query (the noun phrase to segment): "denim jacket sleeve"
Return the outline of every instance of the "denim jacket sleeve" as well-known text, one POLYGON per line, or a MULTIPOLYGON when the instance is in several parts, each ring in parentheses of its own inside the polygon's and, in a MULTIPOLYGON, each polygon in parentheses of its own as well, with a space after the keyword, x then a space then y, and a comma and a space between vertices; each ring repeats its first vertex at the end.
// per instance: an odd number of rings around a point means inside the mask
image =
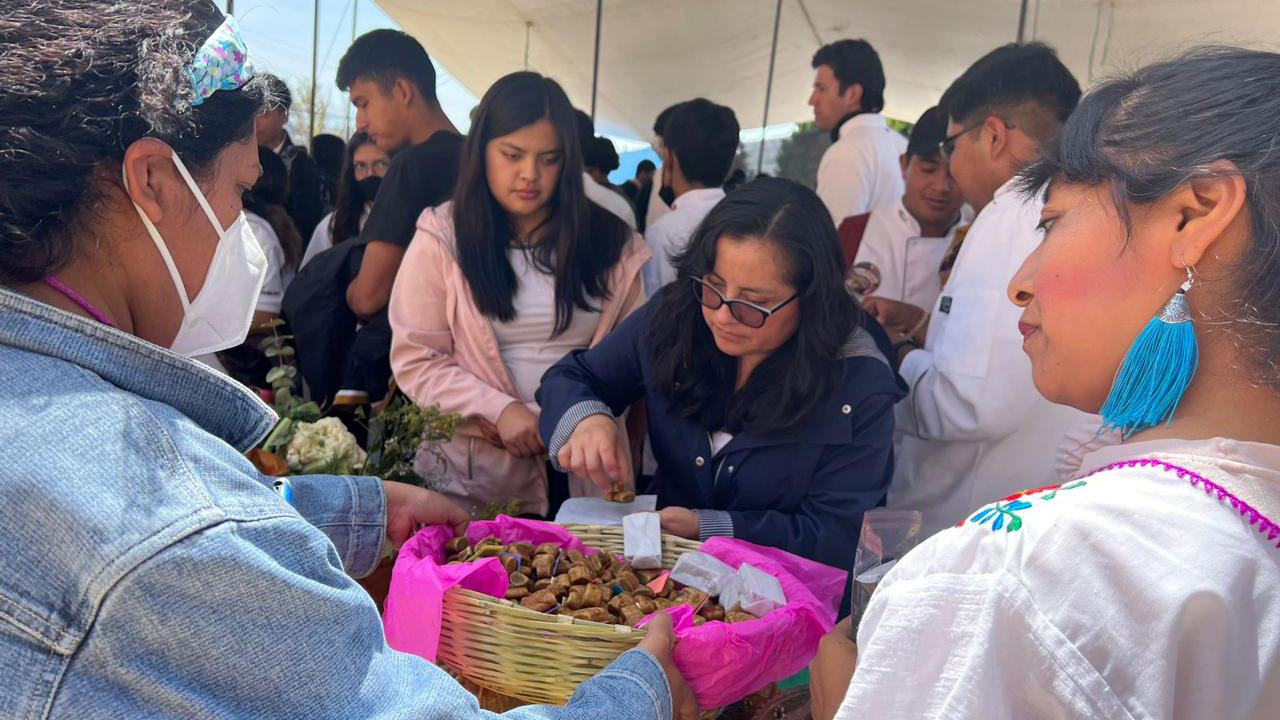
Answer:
POLYGON ((369 574, 377 567, 384 550, 386 510, 384 485, 378 478, 361 476, 305 475, 287 478, 292 487, 293 505, 304 519, 323 532, 334 544, 342 561, 342 566, 351 577, 359 578, 369 574))
MULTIPOLYGON (((102 598, 92 628, 68 660, 46 716, 52 720, 86 718, 261 718, 465 720, 495 717, 479 709, 475 698, 442 670, 420 658, 388 649, 373 601, 346 575, 325 537, 295 516, 284 515, 247 521, 230 520, 202 529, 150 556, 120 578, 102 598)), ((508 718, 590 719, 617 717, 663 720, 671 717, 671 700, 665 674, 655 658, 642 650, 627 652, 580 688, 566 708, 529 707, 507 713, 508 718)))

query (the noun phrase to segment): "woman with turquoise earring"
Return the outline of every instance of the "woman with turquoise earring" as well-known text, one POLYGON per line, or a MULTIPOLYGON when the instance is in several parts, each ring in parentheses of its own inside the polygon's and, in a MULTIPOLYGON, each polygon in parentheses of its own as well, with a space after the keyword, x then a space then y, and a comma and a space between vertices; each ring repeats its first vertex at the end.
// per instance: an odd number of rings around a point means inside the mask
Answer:
POLYGON ((965 521, 930 538, 897 563, 868 602, 853 641, 846 626, 824 640, 814 675, 815 719, 973 718, 1265 718, 1280 704, 1280 325, 1280 55, 1237 48, 1203 48, 1100 85, 1085 97, 1041 161, 1024 173, 1024 189, 1047 195, 1041 220, 1045 238, 1009 283, 1010 300, 1024 309, 1020 324, 1037 389, 1050 400, 1099 414, 1124 441, 1091 453, 1070 483, 1027 490, 973 511, 965 521))

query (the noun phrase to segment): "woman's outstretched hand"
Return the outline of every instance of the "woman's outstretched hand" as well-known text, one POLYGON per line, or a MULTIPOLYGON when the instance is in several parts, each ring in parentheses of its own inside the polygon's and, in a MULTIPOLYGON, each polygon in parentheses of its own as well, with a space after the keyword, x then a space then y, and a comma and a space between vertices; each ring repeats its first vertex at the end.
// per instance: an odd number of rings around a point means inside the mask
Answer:
POLYGON ((587 417, 579 423, 556 457, 560 466, 569 472, 588 479, 604 491, 609 491, 615 482, 629 486, 632 473, 631 463, 620 430, 613 418, 602 414, 595 414, 587 417))

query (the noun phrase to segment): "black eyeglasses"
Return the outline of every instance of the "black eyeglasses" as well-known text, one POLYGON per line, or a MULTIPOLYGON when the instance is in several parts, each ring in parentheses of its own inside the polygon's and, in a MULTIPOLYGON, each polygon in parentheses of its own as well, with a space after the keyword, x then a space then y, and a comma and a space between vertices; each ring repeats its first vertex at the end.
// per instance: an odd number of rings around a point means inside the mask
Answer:
POLYGON ((700 278, 692 278, 695 297, 702 306, 712 310, 717 310, 724 305, 728 305, 732 316, 740 323, 748 328, 757 329, 763 326, 769 317, 797 298, 798 293, 772 308, 768 308, 740 299, 733 299, 727 298, 716 288, 700 278))
MULTIPOLYGON (((985 121, 985 117, 983 120, 963 129, 952 135, 945 137, 940 144, 940 148, 943 155, 948 158, 953 154, 958 139, 962 136, 980 127, 985 121)), ((1001 122, 1005 124, 1006 128, 1012 130, 1015 126, 1001 119, 1001 122)))

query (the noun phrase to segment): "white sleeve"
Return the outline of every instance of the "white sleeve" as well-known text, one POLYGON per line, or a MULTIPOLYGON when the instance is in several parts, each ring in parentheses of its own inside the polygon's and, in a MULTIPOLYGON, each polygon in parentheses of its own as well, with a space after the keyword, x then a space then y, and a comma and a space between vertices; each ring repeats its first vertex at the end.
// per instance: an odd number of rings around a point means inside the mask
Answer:
POLYGON ((881 586, 873 596, 858 632, 858 663, 849 689, 836 715, 836 720, 906 720, 972 718, 987 720, 1021 720, 1029 718, 1132 720, 1103 678, 1039 609, 1027 589, 1013 575, 1001 570, 986 575, 935 574, 881 586))
POLYGON ((277 314, 281 312, 285 285, 283 271, 286 263, 283 248, 274 230, 267 221, 254 214, 246 214, 246 220, 252 228, 254 236, 267 260, 266 276, 255 307, 256 311, 277 314))
POLYGON ((871 211, 869 195, 874 176, 874 157, 860 144, 836 142, 822 157, 818 170, 816 191, 831 214, 834 224, 838 227, 844 218, 865 213, 871 211))
POLYGON ((653 297, 660 288, 674 279, 674 270, 668 257, 671 247, 671 237, 666 228, 668 224, 666 220, 673 216, 668 215, 661 219, 651 227, 647 228, 644 239, 651 255, 642 268, 642 276, 647 297, 653 297))
POLYGON ((332 247, 332 226, 334 215, 332 211, 318 223, 308 244, 299 267, 305 266, 310 260, 320 253, 332 247))
POLYGON ((896 408, 897 427, 919 438, 934 440, 986 440, 1003 437, 1020 428, 1028 414, 1042 402, 1032 379, 1031 367, 1016 327, 1023 311, 1007 298, 1007 283, 1038 239, 1029 228, 1022 231, 1016 217, 1014 221, 987 225, 981 238, 970 233, 952 275, 934 312, 936 322, 946 305, 947 320, 931 331, 926 350, 911 351, 904 359, 899 372, 911 389, 908 398, 896 408))

